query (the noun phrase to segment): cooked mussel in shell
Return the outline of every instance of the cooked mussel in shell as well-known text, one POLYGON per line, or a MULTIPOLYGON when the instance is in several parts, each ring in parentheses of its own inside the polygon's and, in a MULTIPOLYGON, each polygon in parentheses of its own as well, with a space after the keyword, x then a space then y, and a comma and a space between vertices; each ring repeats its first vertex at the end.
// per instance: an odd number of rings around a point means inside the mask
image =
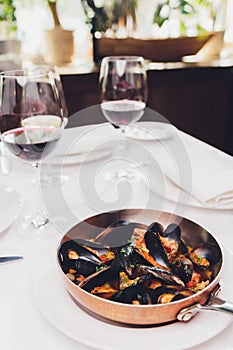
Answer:
POLYGON ((158 264, 162 267, 169 268, 170 263, 169 265, 168 257, 165 251, 160 238, 161 237, 159 228, 157 223, 152 223, 154 224, 150 225, 145 233, 144 237, 146 246, 149 251, 149 253, 157 263, 158 264))
POLYGON ((67 277, 81 288, 97 297, 106 298, 113 301, 138 305, 161 304, 173 302, 186 298, 205 288, 215 277, 215 267, 221 263, 221 253, 218 247, 212 243, 203 243, 196 246, 190 246, 186 240, 179 225, 172 223, 165 228, 157 221, 148 226, 125 220, 119 220, 106 228, 94 238, 89 240, 68 240, 61 245, 59 252, 61 266, 67 277))
POLYGON ((145 226, 139 223, 130 222, 127 220, 118 220, 111 225, 109 226, 98 235, 95 238, 95 242, 99 243, 106 246, 115 247, 119 247, 125 244, 127 244, 130 239, 131 236, 134 229, 140 227, 145 227, 145 226))
POLYGON ((191 260, 189 258, 182 255, 174 259, 171 266, 171 269, 174 274, 180 277, 183 282, 186 283, 190 281, 192 277, 193 273, 193 264, 191 260))
POLYGON ((210 243, 204 243, 199 245, 190 251, 189 255, 193 262, 199 267, 204 269, 208 269, 211 265, 215 265, 220 259, 221 258, 219 250, 214 244, 210 243))

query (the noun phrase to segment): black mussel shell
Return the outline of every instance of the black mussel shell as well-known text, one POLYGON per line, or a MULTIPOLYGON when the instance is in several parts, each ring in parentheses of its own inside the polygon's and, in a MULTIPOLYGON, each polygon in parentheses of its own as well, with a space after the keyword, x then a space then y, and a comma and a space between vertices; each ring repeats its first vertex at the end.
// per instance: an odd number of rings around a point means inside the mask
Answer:
POLYGON ((115 301, 123 303, 133 303, 137 302, 138 304, 145 305, 152 304, 152 299, 151 294, 152 296, 152 290, 149 288, 142 285, 135 285, 126 288, 122 291, 120 291, 114 294, 111 298, 112 301, 115 301))
POLYGON ((132 235, 135 228, 145 227, 144 226, 144 225, 137 223, 124 221, 122 220, 120 222, 122 222, 123 221, 123 225, 119 225, 119 221, 117 222, 117 225, 112 225, 108 227, 98 235, 95 239, 96 242, 98 242, 103 245, 112 248, 110 249, 115 248, 123 246, 123 245, 128 243, 132 235))
POLYGON ((181 237, 181 230, 178 224, 173 223, 169 225, 168 225, 166 229, 164 230, 163 237, 165 237, 169 239, 170 240, 174 240, 178 245, 181 237))
POLYGON ((110 300, 117 302, 125 303, 127 304, 131 304, 132 302, 131 296, 126 293, 125 294, 125 290, 120 290, 122 291, 119 291, 112 296, 111 296, 110 300))
POLYGON ((158 222, 154 222, 150 224, 147 229, 148 231, 152 231, 152 232, 160 234, 162 237, 164 234, 164 229, 162 225, 158 222))
POLYGON ((177 253, 177 255, 188 255, 188 248, 187 246, 181 238, 179 241, 177 253))
POLYGON ((62 269, 64 272, 64 273, 68 273, 71 270, 76 271, 76 263, 75 265, 76 260, 74 259, 67 259, 69 260, 65 260, 61 261, 61 265, 62 269))
POLYGON ((80 257, 77 259, 69 259, 61 261, 61 265, 62 269, 65 273, 67 273, 71 270, 75 271, 75 273, 77 273, 82 276, 86 277, 94 273, 103 266, 104 266, 101 262, 97 262, 88 258, 83 256, 84 257, 80 257))
MULTIPOLYGON (((186 291, 185 289, 179 286, 163 285, 161 286, 160 286, 155 289, 153 289, 152 294, 152 299, 154 304, 162 303, 161 302, 161 297, 164 296, 168 295, 170 296, 169 299, 170 303, 172 301, 178 300, 179 297, 178 296, 179 295, 185 291, 186 291), (177 299, 175 299, 176 297, 177 296, 177 299)), ((191 291, 189 295, 193 294, 191 291)))
POLYGON ((175 275, 171 272, 167 270, 158 268, 159 267, 152 266, 152 267, 140 265, 137 265, 135 271, 136 269, 136 273, 140 276, 149 274, 150 275, 154 278, 159 280, 167 284, 175 285, 176 286, 180 286, 184 287, 184 283, 179 277, 175 275))
POLYGON ((75 239, 74 241, 78 244, 82 246, 87 249, 101 260, 104 259, 105 261, 108 260, 112 260, 114 256, 114 254, 111 254, 112 258, 109 258, 110 255, 108 254, 112 251, 106 247, 98 243, 82 239, 75 239))
POLYGON ((90 292, 96 287, 101 286, 105 283, 107 282, 111 282, 117 279, 118 275, 113 271, 112 272, 111 267, 106 267, 102 269, 89 276, 82 282, 81 281, 80 287, 88 292, 90 292))
POLYGON ((221 253, 219 248, 215 245, 211 243, 203 243, 193 249, 190 253, 190 257, 193 262, 200 267, 205 268, 209 268, 209 267, 218 263, 221 261, 221 253), (202 258, 206 259, 209 263, 208 265, 202 264, 202 259, 200 258, 202 258))
POLYGON ((158 264, 163 266, 165 267, 169 267, 169 263, 168 258, 163 246, 159 237, 158 232, 152 231, 149 228, 146 232, 144 237, 147 249, 148 249, 150 254, 158 264))
POLYGON ((127 220, 125 220, 121 219, 123 220, 118 220, 114 222, 110 225, 108 226, 95 237, 95 242, 98 242, 96 243, 101 244, 105 242, 108 236, 112 231, 113 228, 116 228, 128 225, 130 222, 127 220))
POLYGON ((84 257, 80 257, 79 259, 75 260, 75 264, 77 272, 85 277, 86 277, 96 272, 99 268, 103 266, 102 264, 92 260, 84 257))
POLYGON ((98 256, 84 247, 74 240, 69 240, 61 244, 59 251, 59 256, 60 262, 66 260, 70 259, 71 252, 72 253, 74 253, 72 259, 77 259, 80 257, 86 257, 97 262, 101 261, 100 260, 98 256))
POLYGON ((114 260, 112 262, 111 267, 112 271, 118 272, 123 271, 129 276, 132 275, 133 263, 132 259, 132 254, 133 250, 132 249, 132 245, 129 243, 125 245, 117 248, 114 250, 115 256, 114 260))
POLYGON ((175 259, 174 260, 171 267, 173 273, 180 277, 182 281, 186 284, 187 283, 191 280, 193 272, 193 265, 192 261, 184 256, 180 256, 175 259))

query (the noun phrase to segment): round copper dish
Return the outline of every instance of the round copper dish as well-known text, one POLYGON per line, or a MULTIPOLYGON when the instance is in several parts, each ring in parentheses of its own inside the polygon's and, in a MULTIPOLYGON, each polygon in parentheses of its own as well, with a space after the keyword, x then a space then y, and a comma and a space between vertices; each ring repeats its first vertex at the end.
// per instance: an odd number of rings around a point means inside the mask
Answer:
MULTIPOLYGON (((183 310, 197 304, 200 306, 205 304, 216 287, 218 286, 223 267, 223 255, 221 247, 217 241, 207 230, 195 223, 185 218, 172 214, 153 210, 141 209, 128 209, 100 214, 87 219, 79 223, 69 230, 62 239, 58 248, 58 256, 60 247, 65 241, 76 238, 89 239, 96 237, 103 230, 117 220, 123 219, 148 225, 152 222, 157 221, 166 227, 169 223, 175 223, 179 224, 182 232, 182 237, 186 243, 193 247, 197 246, 198 244, 206 242, 214 244, 219 250, 221 258, 215 269, 214 278, 210 284, 201 291, 191 296, 181 300, 166 304, 146 305, 133 305, 120 303, 98 297, 89 293, 82 289, 67 278, 59 263, 59 259, 57 259, 60 274, 68 291, 78 304, 88 311, 97 316, 105 319, 130 325, 151 325, 165 323, 179 319, 187 320, 192 312, 187 312, 182 316, 183 310)), ((227 312, 232 313, 232 305, 227 312)))

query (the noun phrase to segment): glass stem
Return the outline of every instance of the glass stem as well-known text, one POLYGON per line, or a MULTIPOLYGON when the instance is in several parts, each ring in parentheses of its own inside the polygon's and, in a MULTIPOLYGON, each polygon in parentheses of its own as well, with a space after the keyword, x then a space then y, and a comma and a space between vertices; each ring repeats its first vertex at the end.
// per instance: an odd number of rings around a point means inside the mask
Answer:
POLYGON ((35 195, 36 211, 34 216, 31 221, 32 226, 37 229, 39 228, 43 228, 49 221, 49 220, 44 211, 42 207, 41 197, 40 188, 40 178, 39 163, 37 162, 32 164, 36 171, 35 182, 36 180, 35 187, 36 193, 35 195))
POLYGON ((125 126, 121 126, 121 138, 119 148, 119 153, 120 157, 123 157, 124 155, 125 150, 126 152, 127 147, 125 137, 125 126))

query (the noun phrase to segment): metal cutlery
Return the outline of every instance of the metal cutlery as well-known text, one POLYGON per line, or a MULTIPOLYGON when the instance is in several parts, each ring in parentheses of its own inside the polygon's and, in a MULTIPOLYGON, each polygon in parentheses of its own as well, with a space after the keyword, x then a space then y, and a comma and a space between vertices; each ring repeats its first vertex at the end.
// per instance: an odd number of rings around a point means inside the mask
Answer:
POLYGON ((21 256, 3 256, 5 257, 0 257, 0 264, 3 263, 7 263, 16 261, 21 260, 24 258, 21 256))

